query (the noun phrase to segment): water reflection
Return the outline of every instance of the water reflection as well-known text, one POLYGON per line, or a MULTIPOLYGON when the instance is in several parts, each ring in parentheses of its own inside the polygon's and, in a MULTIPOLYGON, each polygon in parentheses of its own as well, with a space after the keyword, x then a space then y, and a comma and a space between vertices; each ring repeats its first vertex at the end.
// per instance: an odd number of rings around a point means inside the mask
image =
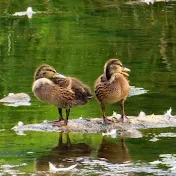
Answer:
POLYGON ((51 150, 48 154, 42 156, 36 160, 35 167, 37 171, 48 171, 49 169, 49 162, 50 162, 56 166, 59 167, 68 167, 72 165, 79 161, 79 157, 84 157, 89 156, 92 150, 92 148, 88 145, 84 143, 77 143, 75 144, 71 143, 70 136, 69 138, 69 133, 65 133, 66 139, 66 143, 63 142, 63 132, 60 132, 59 134, 58 145, 51 150))
MULTIPOLYGON (((43 63, 54 64, 58 70, 67 75, 71 75, 82 80, 92 88, 95 79, 102 71, 102 67, 107 58, 114 57, 118 57, 133 71, 130 77, 131 85, 139 86, 151 91, 148 94, 132 97, 127 101, 127 113, 130 115, 137 115, 141 110, 149 114, 162 114, 166 108, 172 107, 175 115, 175 100, 176 96, 175 91, 176 85, 175 80, 176 74, 175 70, 176 66, 176 35, 175 14, 176 0, 171 0, 167 3, 156 0, 154 4, 148 5, 140 0, 125 0, 114 1, 108 0, 98 1, 78 1, 78 3, 71 1, 63 1, 59 4, 57 0, 50 1, 44 0, 43 2, 38 0, 24 1, 9 1, 1 0, 0 5, 1 18, 0 57, 1 64, 0 75, 0 97, 6 96, 9 92, 26 92, 32 97, 32 106, 26 106, 15 108, 0 105, 1 130, 5 129, 1 134, 1 154, 6 153, 8 148, 16 147, 14 152, 9 155, 1 155, 1 160, 5 159, 11 166, 14 162, 17 166, 20 162, 30 161, 32 155, 23 155, 18 157, 20 153, 31 147, 28 142, 34 138, 33 136, 29 141, 29 135, 23 136, 15 135, 11 138, 13 142, 8 140, 9 136, 8 130, 15 125, 19 120, 26 124, 31 123, 37 123, 46 119, 50 120, 54 118, 56 113, 53 107, 36 101, 31 92, 31 83, 33 80, 33 73, 37 65, 43 63), (36 12, 30 20, 25 17, 8 15, 17 12, 24 11, 31 5, 36 12), (41 117, 41 111, 46 113, 41 117)), ((148 161, 157 161, 159 154, 172 154, 176 145, 173 139, 170 141, 168 136, 154 143, 156 145, 145 145, 145 141, 138 145, 128 145, 130 152, 130 156, 127 149, 121 146, 121 144, 107 138, 102 140, 102 144, 96 142, 97 138, 91 141, 87 151, 80 155, 87 155, 87 161, 82 162, 77 166, 91 175, 93 171, 101 173, 96 175, 119 175, 118 170, 126 172, 126 176, 130 171, 137 172, 142 176, 142 173, 166 175, 162 173, 162 169, 151 169, 151 166, 148 167, 148 161), (111 163, 124 162, 116 159, 123 153, 125 161, 131 158, 140 165, 127 168, 117 164, 111 163), (90 161, 89 147, 96 144, 97 150, 93 150, 96 157, 90 161), (149 146, 142 152, 138 152, 141 146, 149 146), (106 147, 108 148, 108 153, 104 152, 106 147), (104 157, 107 161, 99 160, 104 157), (105 171, 105 167, 109 172, 105 171)), ((65 151, 70 154, 76 153, 69 149, 65 150, 58 148, 65 145, 70 146, 64 141, 62 145, 58 144, 55 151, 53 150, 48 153, 41 152, 41 157, 35 155, 36 161, 36 169, 42 170, 43 169, 47 170, 49 160, 55 164, 60 163, 61 167, 65 157, 71 159, 69 155, 64 156, 65 151)), ((73 110, 72 118, 78 118, 81 114, 85 117, 100 117, 101 114, 99 105, 94 99, 85 107, 80 107, 73 110)), ((45 133, 46 145, 41 145, 41 137, 37 137, 34 142, 37 154, 42 151, 41 146, 47 146, 51 137, 47 138, 45 133)), ((113 111, 118 111, 118 105, 108 106, 107 113, 111 115, 113 111)), ((27 173, 33 170, 33 163, 25 168, 27 173)), ((72 155, 71 162, 65 161, 69 166, 75 163, 75 159, 72 155)), ((76 136, 74 144, 78 142, 80 136, 76 136)), ((168 168, 167 164, 162 163, 162 168, 168 168)), ((81 172, 75 175, 85 175, 81 172)), ((171 162, 176 162, 172 157, 171 162)))
POLYGON ((101 145, 100 146, 98 152, 98 156, 99 158, 103 158, 107 160, 107 162, 114 163, 122 164, 123 163, 127 162, 131 160, 127 147, 126 147, 124 139, 123 140, 122 138, 120 143, 113 143, 115 142, 108 141, 108 137, 107 136, 103 136, 101 145))
POLYGON ((79 171, 85 173, 83 172, 89 173, 87 171, 87 167, 93 167, 92 169, 96 172, 98 172, 97 167, 98 166, 103 168, 104 163, 107 170, 109 172, 109 168, 110 166, 114 167, 115 165, 113 164, 117 164, 120 168, 120 166, 131 166, 131 158, 127 147, 126 147, 124 139, 121 139, 121 141, 117 143, 115 140, 106 136, 102 136, 102 140, 100 146, 99 144, 98 150, 94 149, 89 145, 85 143, 72 143, 69 136, 69 133, 65 133, 61 132, 59 134, 58 145, 52 149, 49 153, 45 153, 40 157, 36 159, 35 164, 35 169, 39 175, 45 173, 49 172, 49 162, 53 164, 58 168, 66 168, 77 163, 78 163, 77 169, 74 169, 67 172, 59 172, 59 175, 68 175, 73 172, 79 175, 81 175, 77 173, 79 167, 79 171), (91 164, 96 163, 93 165, 91 164))

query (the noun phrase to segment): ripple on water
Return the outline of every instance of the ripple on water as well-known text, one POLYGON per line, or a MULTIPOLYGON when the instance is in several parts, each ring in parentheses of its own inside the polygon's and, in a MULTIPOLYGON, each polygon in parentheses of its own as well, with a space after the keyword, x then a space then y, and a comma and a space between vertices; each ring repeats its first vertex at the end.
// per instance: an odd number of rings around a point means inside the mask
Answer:
MULTIPOLYGON (((73 168, 74 169, 68 172, 73 174, 71 175, 75 175, 79 176, 82 175, 87 176, 93 173, 97 175, 106 176, 118 175, 119 176, 125 176, 131 173, 132 174, 137 173, 154 174, 159 176, 163 176, 168 175, 172 176, 176 175, 176 154, 161 154, 160 156, 159 154, 159 159, 151 162, 146 163, 140 161, 133 163, 131 161, 127 161, 123 163, 119 164, 114 164, 110 163, 103 159, 99 160, 88 157, 82 158, 82 161, 78 163, 77 167, 73 168), (168 168, 163 170, 163 166, 161 169, 161 165, 166 167, 168 168)), ((14 175, 21 175, 26 174, 28 173, 21 172, 19 171, 20 167, 25 166, 28 164, 24 163, 20 165, 11 165, 5 164, 0 167, 0 171, 3 173, 14 175)), ((50 171, 45 172, 48 174, 49 172, 50 171)))
POLYGON ((84 162, 80 163, 84 166, 78 171, 80 172, 76 175, 89 175, 90 173, 94 173, 100 175, 106 176, 107 175, 117 175, 122 176, 126 175, 130 173, 140 173, 153 174, 161 176, 168 175, 175 175, 176 173, 176 155, 169 154, 159 155, 160 159, 159 160, 147 163, 141 163, 141 161, 135 163, 131 163, 130 161, 120 164, 113 164, 103 160, 84 160, 84 162), (158 166, 162 164, 162 165, 167 167, 170 169, 164 170, 158 166))

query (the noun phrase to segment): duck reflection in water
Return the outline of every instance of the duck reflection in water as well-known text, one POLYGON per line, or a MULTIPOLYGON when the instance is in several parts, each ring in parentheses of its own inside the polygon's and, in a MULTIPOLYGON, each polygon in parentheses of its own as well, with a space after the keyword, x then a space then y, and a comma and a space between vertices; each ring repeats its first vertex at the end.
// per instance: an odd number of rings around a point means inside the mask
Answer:
POLYGON ((84 143, 80 143, 72 144, 69 135, 69 133, 65 133, 66 139, 66 143, 63 143, 63 132, 60 132, 59 135, 58 145, 52 149, 49 153, 43 156, 42 156, 36 160, 35 167, 37 171, 49 171, 49 162, 53 164, 58 168, 60 167, 65 168, 70 166, 74 164, 79 161, 80 157, 90 156, 92 149, 90 146, 84 143))
POLYGON ((106 161, 112 163, 122 164, 130 161, 131 160, 130 157, 128 150, 125 144, 124 138, 122 138, 120 143, 115 143, 111 141, 111 138, 106 137, 108 136, 103 136, 101 145, 100 146, 98 152, 98 157, 101 158, 108 160, 106 161))

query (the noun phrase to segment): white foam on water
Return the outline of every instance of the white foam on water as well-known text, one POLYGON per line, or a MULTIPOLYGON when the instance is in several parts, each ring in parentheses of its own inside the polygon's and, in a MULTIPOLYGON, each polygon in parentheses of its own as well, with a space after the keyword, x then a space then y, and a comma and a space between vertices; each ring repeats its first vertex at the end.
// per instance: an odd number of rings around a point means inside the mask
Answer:
POLYGON ((72 165, 66 168, 62 167, 63 168, 56 168, 53 164, 49 162, 49 171, 52 172, 57 173, 55 172, 60 172, 69 171, 75 168, 78 164, 72 165))

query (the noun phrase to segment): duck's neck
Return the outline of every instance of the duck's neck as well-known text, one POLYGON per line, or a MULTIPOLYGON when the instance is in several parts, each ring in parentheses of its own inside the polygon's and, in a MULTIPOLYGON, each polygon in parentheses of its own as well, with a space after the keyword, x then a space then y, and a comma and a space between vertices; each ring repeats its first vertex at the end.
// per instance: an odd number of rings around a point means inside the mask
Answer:
POLYGON ((46 78, 42 75, 44 74, 40 72, 36 72, 34 76, 34 80, 37 80, 41 78, 46 78))
POLYGON ((39 80, 37 79, 43 78, 41 75, 35 75, 34 78, 34 80, 39 80))
POLYGON ((109 80, 113 78, 117 77, 121 75, 122 74, 117 72, 113 73, 115 72, 112 73, 112 71, 109 71, 111 70, 107 68, 105 72, 105 73, 107 80, 109 80))
POLYGON ((120 78, 118 77, 122 74, 118 73, 113 73, 115 74, 112 74, 110 79, 109 80, 110 84, 114 82, 114 80, 116 80, 120 78))
POLYGON ((106 68, 106 69, 105 73, 107 80, 110 80, 112 76, 112 72, 111 74, 110 69, 106 68))

